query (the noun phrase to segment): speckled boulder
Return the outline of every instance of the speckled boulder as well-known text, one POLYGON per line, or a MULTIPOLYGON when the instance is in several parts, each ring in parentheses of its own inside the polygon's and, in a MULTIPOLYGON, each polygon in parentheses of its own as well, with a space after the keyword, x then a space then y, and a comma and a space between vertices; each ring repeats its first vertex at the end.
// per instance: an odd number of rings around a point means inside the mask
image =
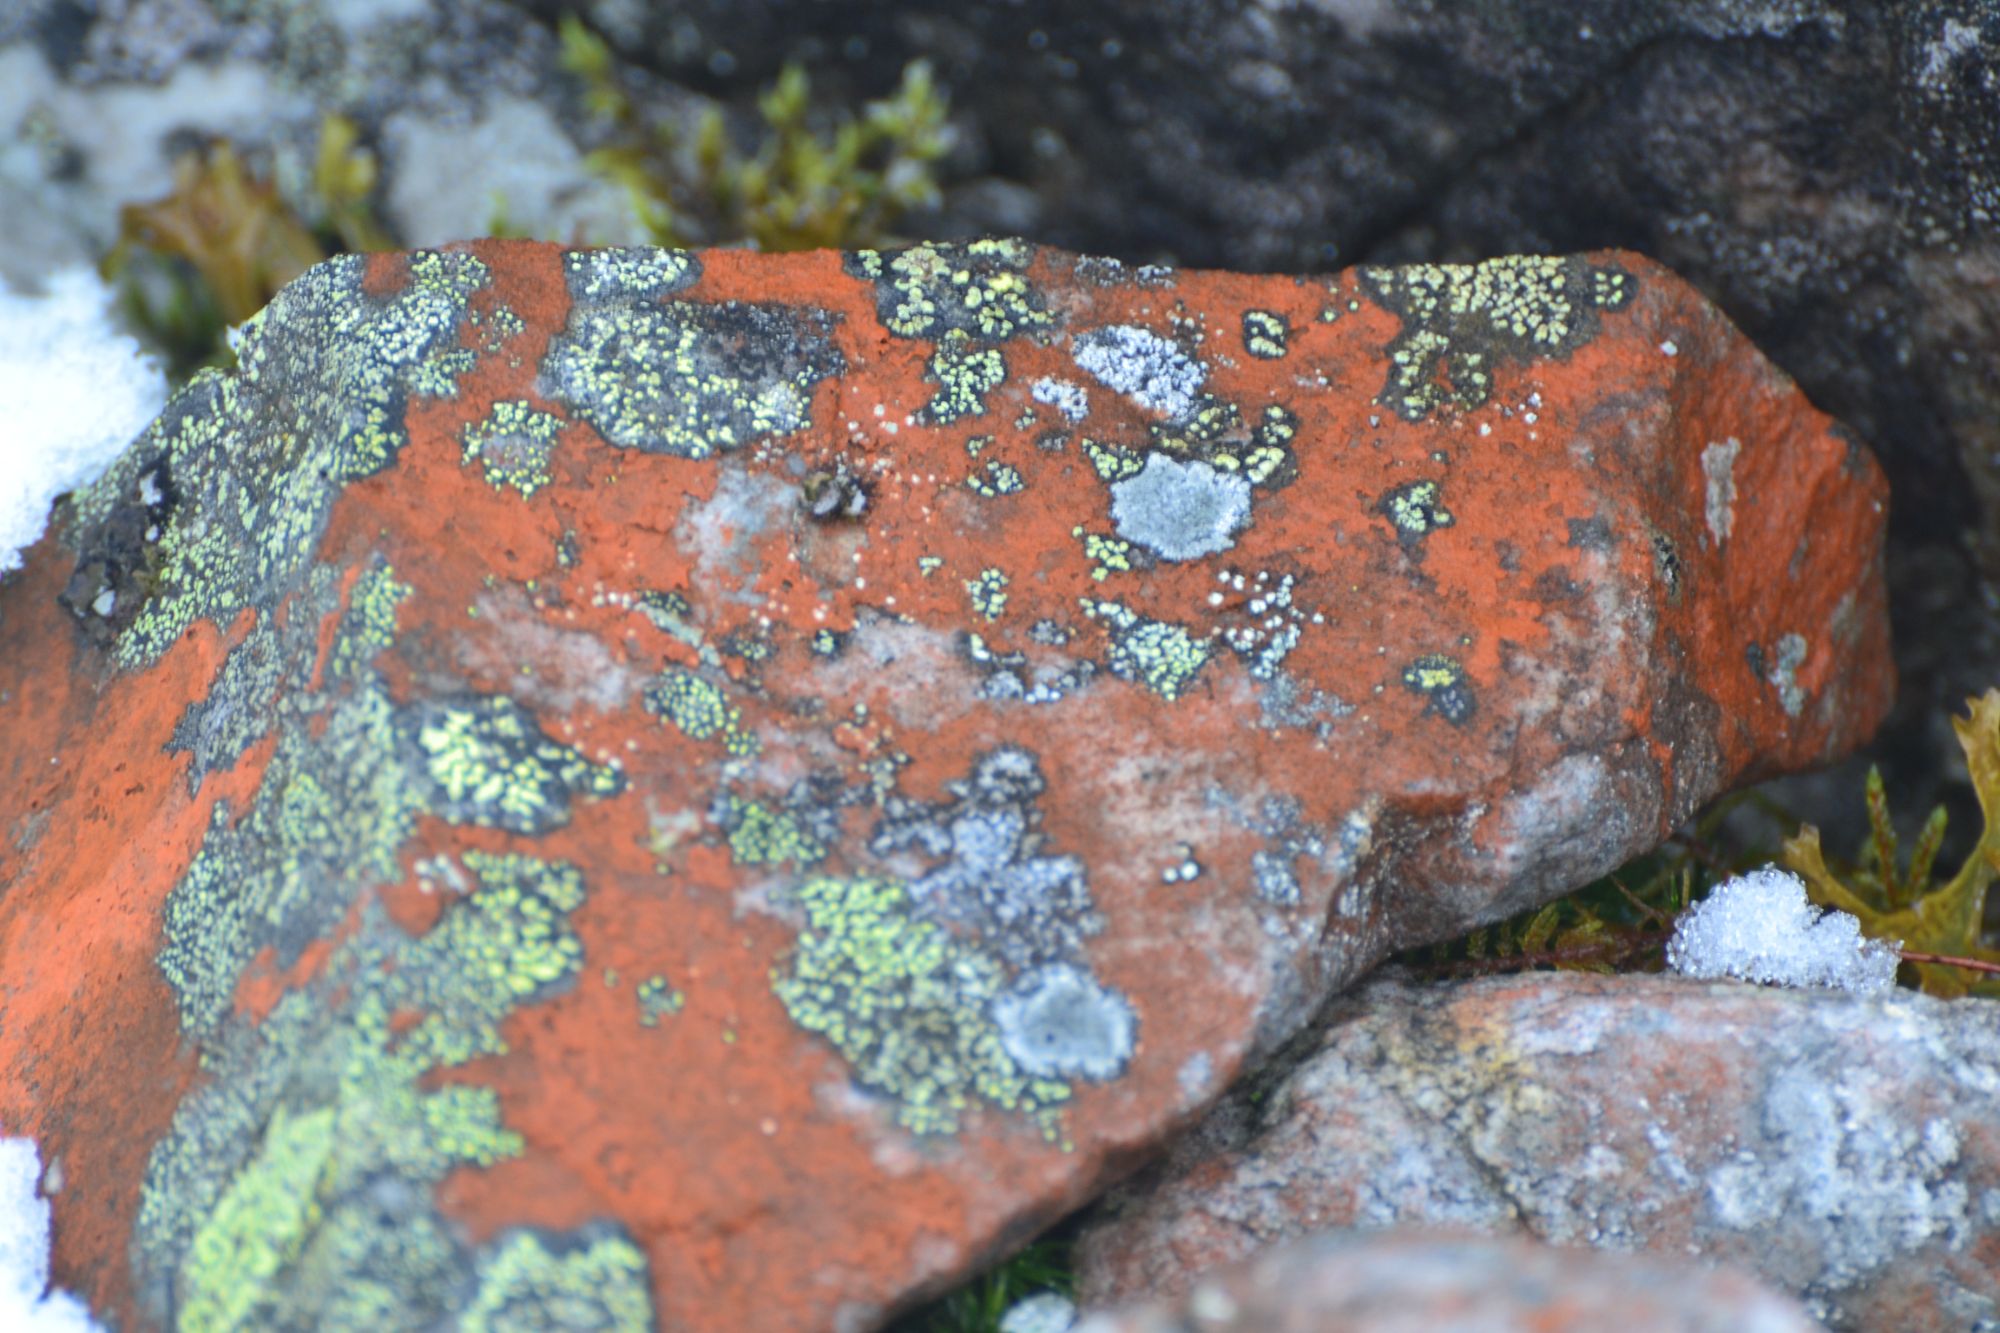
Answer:
POLYGON ((1992 1326, 2000 1317, 2000 1024, 1990 1001, 1945 1002, 1905 991, 1874 997, 1653 977, 1548 974, 1425 987, 1386 977, 1338 1001, 1316 1049, 1254 1103, 1233 1092, 1160 1170, 1123 1187, 1079 1247, 1080 1280, 1087 1299, 1101 1303, 1182 1292, 1199 1271, 1320 1230, 1440 1226, 1736 1265, 1799 1297, 1832 1330, 1945 1333, 1992 1326))
POLYGON ((1798 1304, 1738 1271, 1697 1266, 1689 1261, 1553 1247, 1526 1240, 1410 1230, 1320 1235, 1273 1247, 1252 1259, 1200 1276, 1182 1298, 1092 1316, 1075 1325, 1075 1333, 1474 1333, 1808 1333, 1822 1329, 1798 1304))
POLYGON ((238 371, 199 378, 0 589, 0 1125, 39 1137, 55 1165, 56 1273, 122 1326, 867 1328, 1101 1189, 1387 951, 1509 912, 1619 863, 1729 783, 1837 756, 1873 726, 1890 692, 1878 565, 1883 492, 1875 466, 1683 284, 1641 258, 1612 254, 1290 279, 1171 272, 987 242, 878 255, 571 251, 521 242, 332 261, 298 281, 241 334, 238 371))

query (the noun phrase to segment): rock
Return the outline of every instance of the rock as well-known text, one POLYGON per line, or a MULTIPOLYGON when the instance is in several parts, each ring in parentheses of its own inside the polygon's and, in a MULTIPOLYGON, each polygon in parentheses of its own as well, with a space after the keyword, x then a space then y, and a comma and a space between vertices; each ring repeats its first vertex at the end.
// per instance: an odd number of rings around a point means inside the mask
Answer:
POLYGON ((1075 1333, 1428 1333, 1442 1329, 1476 1330, 1480 1333, 1592 1333, 1614 1327, 1628 1333, 1817 1333, 1819 1327, 1796 1303, 1739 1272, 1660 1258, 1551 1247, 1517 1237, 1466 1236, 1418 1231, 1324 1234, 1273 1247, 1250 1260, 1200 1277, 1184 1298, 1085 1318, 1075 1333))
MULTIPOLYGON (((1937 800, 1951 801, 1954 828, 1977 829, 1977 813, 1956 782, 1957 749, 1944 717, 1991 684, 2000 646, 2000 382, 2000 56, 2000 2, 1876 3, 1872 0, 1484 0, 1478 4, 1400 4, 1374 0, 1034 0, 968 6, 958 0, 696 0, 647 8, 613 0, 523 0, 541 14, 581 9, 631 59, 732 101, 746 101, 788 58, 806 61, 819 89, 879 97, 910 58, 929 58, 950 90, 969 176, 990 173, 1033 186, 1034 214, 951 193, 941 225, 1015 233, 1129 260, 1279 271, 1621 247, 1658 257, 1710 296, 1821 406, 1849 424, 1881 457, 1897 499, 1888 558, 1902 694, 1878 751, 1894 793, 1917 820, 1937 800)), ((1785 796, 1810 823, 1846 827, 1857 818, 1859 772, 1785 796)))
POLYGON ((1550 1242, 1737 1264, 1795 1295, 1832 1329, 1969 1330, 2000 1318, 2000 1030, 1984 1001, 1945 1002, 1904 991, 1877 998, 1640 975, 1531 974, 1434 987, 1386 977, 1337 1002, 1308 1055, 1256 1097, 1233 1093, 1160 1171, 1124 1188, 1079 1244, 1080 1288, 1091 1305, 1181 1291, 1190 1274, 1323 1229, 1448 1226, 1550 1242))
POLYGON ((1869 732, 1890 691, 1879 566, 1882 483, 1870 459, 1670 273, 1625 254, 1277 279, 1138 268, 1000 241, 889 254, 597 251, 493 241, 462 249, 332 260, 293 284, 241 334, 238 372, 201 376, 0 588, 1 1121, 57 1161, 55 1272, 125 1329, 207 1318, 269 1326, 503 1321, 706 1328, 864 1328, 970 1270, 1123 1173, 1383 954, 1513 912, 1624 862, 1728 784, 1833 758, 1869 732))

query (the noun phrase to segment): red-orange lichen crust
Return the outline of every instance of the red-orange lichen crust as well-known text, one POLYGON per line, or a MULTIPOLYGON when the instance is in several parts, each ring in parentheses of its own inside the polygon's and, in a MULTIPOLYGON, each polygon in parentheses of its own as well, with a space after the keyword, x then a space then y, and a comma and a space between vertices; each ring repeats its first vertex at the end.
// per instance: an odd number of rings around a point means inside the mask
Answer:
MULTIPOLYGON (((840 366, 809 384, 809 420, 704 458, 610 446, 548 369, 551 346, 575 321, 560 248, 484 241, 468 247, 491 271, 470 306, 521 320, 442 397, 409 397, 406 443, 392 465, 340 492, 316 550, 347 587, 374 556, 411 588, 379 667, 394 699, 507 694, 553 739, 624 773, 623 794, 575 803, 567 823, 538 837, 422 817, 380 899, 405 931, 429 930, 444 909, 416 863, 478 847, 571 862, 584 872, 580 972, 506 1020, 508 1050, 436 1076, 492 1086, 521 1154, 446 1178, 437 1201, 475 1246, 523 1224, 562 1230, 612 1218, 644 1249, 660 1328, 859 1328, 943 1285, 1091 1195, 1209 1101, 1242 1065, 1391 949, 1456 932, 1616 864, 1734 782, 1829 761, 1872 730, 1892 690, 1879 564, 1885 491, 1875 464, 1680 280, 1626 253, 1567 261, 1570 286, 1612 274, 1619 288, 1532 348, 1465 270, 1302 279, 1134 270, 1025 248, 998 289, 1032 293, 1034 312, 1007 336, 904 336, 884 323, 885 260, 702 252, 694 281, 652 300, 814 310, 840 366), (945 827, 980 759, 1013 746, 1032 755, 1044 787, 1011 810, 1039 823, 1011 855, 1078 859, 1089 897, 1054 953, 1003 959, 1005 977, 1072 964, 1124 1004, 1136 1038, 1101 1072, 1053 1059, 1069 1092, 1031 1114, 976 1097, 942 1130, 859 1078, 835 1035, 805 1030, 774 985, 799 959, 808 881, 916 880, 956 854, 880 843, 895 800, 930 802, 945 827), (864 795, 827 804, 819 856, 747 857, 725 826, 725 797, 771 807, 815 772, 864 795), (561 418, 543 481, 526 497, 466 461, 464 430, 509 400, 561 418), (710 684, 736 713, 726 727, 676 726, 643 688, 672 667, 710 684), (680 1007, 642 1023, 635 989, 662 976, 680 1007), (642 593, 685 598, 680 624, 634 612, 642 593)), ((127 1329, 144 1326, 126 1253, 147 1156, 202 1073, 157 963, 164 903, 197 854, 217 800, 247 809, 274 748, 267 736, 190 792, 188 755, 166 744, 253 619, 197 620, 150 668, 121 672, 56 603, 75 556, 51 539, 0 594, 0 1129, 35 1135, 57 1164, 55 1275, 127 1329)), ((235 1021, 255 1022, 324 964, 336 934, 286 960, 265 948, 238 983, 235 1021)), ((405 260, 373 257, 366 290, 397 292, 405 260)), ((942 929, 968 941, 992 925, 928 903, 942 929)), ((943 283, 965 255, 939 250, 943 283)))

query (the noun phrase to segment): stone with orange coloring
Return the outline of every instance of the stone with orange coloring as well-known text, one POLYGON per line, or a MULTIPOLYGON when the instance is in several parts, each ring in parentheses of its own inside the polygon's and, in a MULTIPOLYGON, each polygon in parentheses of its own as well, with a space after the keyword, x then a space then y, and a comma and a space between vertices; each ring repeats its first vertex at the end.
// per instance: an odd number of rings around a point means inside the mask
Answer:
POLYGON ((240 334, 237 369, 193 382, 0 589, 0 1123, 57 1161, 55 1276, 123 1327, 870 1328, 1102 1189, 1386 953, 1508 914, 1621 863, 1728 785, 1830 760, 1869 734, 1891 693, 1879 564, 1884 495, 1876 466, 1683 283, 1627 254, 1278 278, 1133 268, 1010 242, 784 257, 483 242, 445 251, 337 259, 308 272, 240 334))

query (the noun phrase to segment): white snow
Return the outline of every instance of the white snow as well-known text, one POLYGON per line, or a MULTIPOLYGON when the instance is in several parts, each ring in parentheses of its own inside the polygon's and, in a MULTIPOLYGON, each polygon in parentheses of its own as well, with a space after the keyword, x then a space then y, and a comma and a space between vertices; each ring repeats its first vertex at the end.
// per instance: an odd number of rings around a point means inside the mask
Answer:
POLYGON ((0 287, 0 402, 6 406, 0 429, 0 575, 22 564, 22 552, 41 537, 53 499, 96 478, 161 410, 167 392, 162 372, 110 318, 111 293, 91 269, 80 267, 57 271, 43 296, 17 294, 0 287))
POLYGON ((1862 938, 1858 919, 1845 912, 1818 909, 1809 901, 1803 881, 1788 872, 1769 866, 1719 884, 1706 900, 1693 904, 1679 919, 1667 949, 1667 963, 1676 973, 1697 978, 1729 978, 1799 987, 1832 987, 1860 994, 1883 992, 1894 987, 1900 943, 1862 938))
POLYGON ((66 1293, 49 1291, 50 1208, 36 1190, 42 1172, 37 1149, 32 1139, 0 1139, 0 1328, 12 1333, 92 1333, 100 1329, 79 1299, 66 1293))

